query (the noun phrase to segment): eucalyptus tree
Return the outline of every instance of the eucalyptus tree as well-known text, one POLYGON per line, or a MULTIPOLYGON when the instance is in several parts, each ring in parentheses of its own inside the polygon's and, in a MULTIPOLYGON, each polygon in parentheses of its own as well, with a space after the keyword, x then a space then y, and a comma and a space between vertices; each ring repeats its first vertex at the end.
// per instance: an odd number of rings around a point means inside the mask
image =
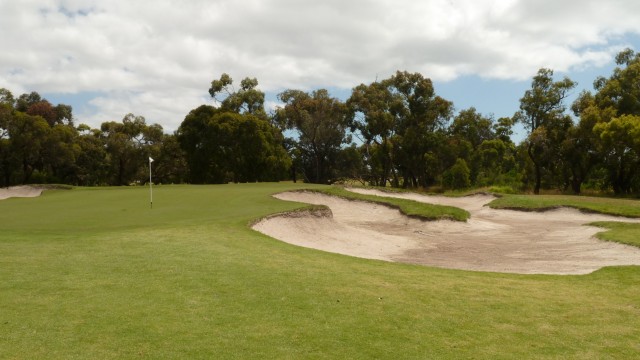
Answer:
POLYGON ((334 179, 337 174, 336 164, 341 151, 341 145, 351 143, 351 138, 347 133, 349 122, 347 107, 341 100, 331 97, 326 89, 320 89, 309 93, 299 90, 286 90, 277 96, 285 105, 277 110, 275 115, 278 121, 282 123, 286 129, 296 132, 296 147, 300 156, 301 166, 307 181, 315 183, 325 183, 334 179))
POLYGON ((640 180, 640 155, 637 151, 636 142, 637 138, 628 135, 635 133, 637 119, 640 113, 640 55, 629 48, 620 52, 616 57, 617 66, 609 78, 600 77, 594 83, 595 93, 590 107, 586 107, 585 114, 596 118, 597 123, 593 130, 598 137, 603 164, 607 171, 608 182, 617 194, 640 191, 638 184, 640 180))
POLYGON ((365 149, 365 155, 371 174, 372 184, 384 187, 391 175, 398 184, 395 161, 393 154, 393 144, 398 128, 397 120, 391 112, 393 97, 386 83, 377 81, 367 85, 361 84, 354 88, 350 97, 347 101, 347 105, 351 113, 351 129, 361 134, 365 149))
POLYGON ((398 72, 387 79, 367 85, 362 84, 355 88, 347 103, 353 115, 353 128, 358 130, 367 145, 373 145, 381 161, 378 185, 384 185, 390 177, 394 186, 400 186, 400 177, 402 177, 404 186, 428 186, 434 183, 443 170, 443 165, 440 161, 440 152, 446 136, 445 127, 452 114, 453 104, 436 95, 431 80, 418 73, 398 72))
POLYGON ((571 91, 577 84, 567 77, 559 81, 553 81, 553 70, 542 68, 532 80, 531 87, 520 100, 520 109, 514 116, 514 120, 521 122, 529 133, 526 142, 527 152, 533 164, 535 180, 534 193, 539 194, 541 186, 543 171, 553 172, 554 168, 557 164, 558 146, 563 141, 567 131, 571 126, 572 122, 569 116, 565 114, 566 107, 565 102, 571 91))
POLYGON ((240 113, 245 113, 253 115, 263 119, 268 118, 264 107, 265 93, 258 89, 257 90, 258 82, 256 78, 245 78, 241 81, 239 91, 233 85, 233 80, 228 74, 223 73, 220 78, 212 81, 209 90, 209 94, 217 103, 222 110, 240 113))

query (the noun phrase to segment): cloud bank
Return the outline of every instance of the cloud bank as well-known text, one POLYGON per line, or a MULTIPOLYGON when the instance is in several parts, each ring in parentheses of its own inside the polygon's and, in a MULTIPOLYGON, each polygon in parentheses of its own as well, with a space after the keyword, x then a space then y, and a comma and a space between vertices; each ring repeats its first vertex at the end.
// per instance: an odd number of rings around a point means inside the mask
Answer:
POLYGON ((189 110, 203 103, 211 103, 207 92, 210 82, 226 71, 237 81, 246 76, 257 77, 264 91, 277 92, 287 88, 315 89, 320 87, 345 88, 387 77, 397 70, 417 72, 440 82, 470 75, 491 79, 519 80, 528 79, 542 66, 565 72, 606 65, 618 50, 626 46, 624 36, 640 34, 640 2, 627 0, 599 1, 435 0, 423 1, 401 0, 354 1, 246 0, 135 1, 117 0, 104 1, 74 0, 22 1, 0 0, 0 45, 0 87, 8 88, 16 94, 34 90, 42 93, 97 94, 90 100, 91 112, 76 115, 80 121, 96 125, 103 121, 120 119, 129 111, 174 130, 189 110))

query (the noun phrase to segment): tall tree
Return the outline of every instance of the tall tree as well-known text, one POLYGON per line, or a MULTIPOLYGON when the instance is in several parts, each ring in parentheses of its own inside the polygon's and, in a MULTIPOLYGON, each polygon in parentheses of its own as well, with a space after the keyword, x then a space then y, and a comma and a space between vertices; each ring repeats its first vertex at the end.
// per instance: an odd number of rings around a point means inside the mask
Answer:
MULTIPOLYGON (((379 186, 385 186, 395 168, 395 162, 393 156, 393 141, 398 127, 397 120, 391 112, 391 107, 393 100, 393 96, 386 83, 377 81, 368 85, 361 84, 354 88, 350 97, 347 102, 352 117, 351 129, 360 133, 365 144, 365 156, 372 174, 372 183, 379 186)), ((392 176, 397 179, 395 172, 392 176)))
POLYGON ((603 166, 607 174, 607 181, 617 195, 633 191, 635 178, 639 177, 638 163, 640 163, 639 155, 634 149, 634 139, 623 133, 634 128, 634 117, 640 116, 640 55, 629 48, 619 53, 616 57, 617 66, 609 78, 600 77, 594 82, 595 94, 586 101, 577 102, 575 106, 581 110, 581 118, 595 124, 594 131, 603 166))
POLYGON ((276 115, 280 121, 286 124, 286 128, 294 130, 297 134, 297 147, 301 156, 301 161, 307 181, 315 183, 325 183, 334 178, 336 174, 334 166, 339 155, 342 144, 349 143, 351 139, 346 132, 349 122, 347 108, 343 102, 330 96, 327 90, 321 89, 308 93, 298 90, 287 90, 278 95, 279 99, 285 103, 284 107, 277 110, 276 115))
MULTIPOLYGON (((392 95, 391 112, 397 123, 397 138, 394 149, 396 156, 398 168, 403 176, 403 185, 415 187, 420 186, 425 187, 434 184, 443 170, 440 161, 440 152, 443 147, 446 131, 445 126, 452 116, 453 104, 449 101, 436 95, 432 81, 418 73, 399 72, 384 82, 392 95)), ((399 186, 396 179, 394 186, 399 186)))
POLYGON ((439 176, 440 168, 438 152, 444 140, 444 126, 449 119, 453 108, 452 103, 436 95, 431 80, 418 73, 398 72, 388 79, 368 85, 362 84, 355 88, 347 103, 353 115, 352 128, 361 134, 370 154, 371 159, 379 159, 380 170, 379 179, 375 184, 384 185, 390 177, 394 186, 400 186, 399 170, 403 178, 405 186, 427 186, 439 176))
POLYGON ((35 170, 42 169, 43 163, 43 151, 50 135, 51 128, 43 118, 39 116, 34 116, 18 111, 12 117, 11 121, 8 125, 8 134, 10 141, 8 146, 12 159, 19 164, 20 181, 24 184, 29 183, 35 170))
POLYGON ((514 120, 521 122, 529 133, 527 141, 527 150, 530 158, 534 165, 535 177, 534 193, 539 194, 541 186, 543 169, 553 165, 552 157, 558 153, 553 147, 557 140, 562 137, 562 129, 566 131, 567 125, 572 122, 565 113, 566 108, 564 103, 571 89, 575 87, 576 83, 566 77, 560 81, 553 81, 553 70, 541 68, 532 80, 531 89, 526 91, 524 95, 520 100, 520 110, 514 116, 514 120))
POLYGON ((284 177, 291 163, 282 145, 283 140, 281 133, 267 121, 252 115, 216 109, 210 106, 202 105, 188 114, 178 130, 177 139, 186 156, 191 182, 200 183, 251 182, 260 181, 277 181, 284 177))
POLYGON ((144 182, 147 178, 144 166, 149 156, 162 138, 162 129, 160 125, 155 124, 151 125, 147 125, 144 117, 131 114, 127 114, 121 122, 104 122, 101 126, 102 136, 105 142, 108 158, 110 164, 112 177, 110 183, 114 185, 126 185, 134 181, 140 181, 144 182))
POLYGON ((247 113, 264 119, 268 118, 264 109, 264 101, 265 97, 264 92, 257 89, 258 83, 257 78, 246 78, 241 81, 240 88, 237 92, 233 86, 233 80, 228 74, 223 73, 219 79, 212 81, 209 90, 209 94, 219 103, 222 110, 240 113, 247 113))
POLYGON ((637 168, 640 168, 640 116, 627 114, 614 118, 608 122, 601 122, 595 125, 593 131, 601 138, 606 160, 610 174, 610 181, 615 193, 620 194, 636 192, 640 192, 640 173, 637 168))

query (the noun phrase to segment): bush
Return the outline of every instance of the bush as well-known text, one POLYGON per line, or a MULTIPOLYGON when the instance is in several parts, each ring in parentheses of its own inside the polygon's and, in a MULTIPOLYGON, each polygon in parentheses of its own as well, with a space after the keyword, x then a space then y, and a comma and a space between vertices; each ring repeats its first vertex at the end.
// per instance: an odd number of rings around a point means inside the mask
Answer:
POLYGON ((443 187, 454 190, 468 188, 470 185, 470 170, 465 160, 459 158, 454 165, 443 173, 443 187))

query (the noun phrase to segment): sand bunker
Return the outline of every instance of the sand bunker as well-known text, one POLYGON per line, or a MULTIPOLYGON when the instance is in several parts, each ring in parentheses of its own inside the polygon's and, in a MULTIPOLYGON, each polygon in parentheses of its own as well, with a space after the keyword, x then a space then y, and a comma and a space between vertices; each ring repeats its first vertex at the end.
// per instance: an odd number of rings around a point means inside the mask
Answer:
POLYGON ((309 213, 275 216, 255 224, 254 229, 273 237, 292 244, 358 257, 458 269, 529 274, 586 274, 605 266, 624 265, 640 265, 640 249, 630 246, 597 240, 594 236, 601 228, 583 225, 596 221, 613 221, 640 222, 640 220, 593 214, 586 214, 574 209, 565 208, 544 212, 526 212, 507 210, 496 210, 483 206, 494 198, 488 195, 477 195, 459 198, 413 194, 390 194, 373 190, 351 189, 356 192, 382 196, 407 198, 422 202, 460 207, 470 212, 471 217, 467 222, 443 221, 423 221, 406 217, 396 210, 380 205, 358 201, 351 201, 311 192, 289 192, 276 195, 278 199, 328 206, 334 216, 320 216, 309 213))
POLYGON ((42 188, 33 187, 31 186, 25 185, 23 186, 16 186, 5 188, 0 188, 0 200, 1 200, 13 197, 35 197, 40 196, 43 190, 42 188))

